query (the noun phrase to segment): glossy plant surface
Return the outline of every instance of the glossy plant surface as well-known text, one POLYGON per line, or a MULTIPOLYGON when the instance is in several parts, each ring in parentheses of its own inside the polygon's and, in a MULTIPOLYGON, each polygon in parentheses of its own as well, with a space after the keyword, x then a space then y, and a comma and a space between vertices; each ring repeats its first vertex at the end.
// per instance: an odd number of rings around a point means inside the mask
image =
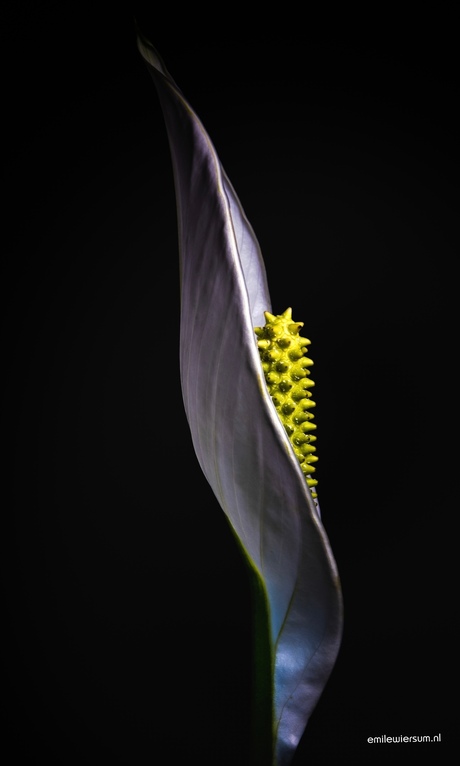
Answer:
POLYGON ((151 74, 162 106, 170 146, 177 202, 181 291, 180 366, 183 399, 197 460, 227 518, 257 585, 254 589, 256 624, 260 646, 268 645, 268 653, 255 674, 255 697, 269 694, 270 717, 258 724, 253 763, 288 766, 336 661, 342 634, 342 603, 340 583, 333 555, 320 516, 318 501, 313 498, 291 442, 267 387, 255 331, 272 311, 263 258, 255 235, 204 127, 166 68, 164 62, 149 41, 139 35, 138 46, 151 74))

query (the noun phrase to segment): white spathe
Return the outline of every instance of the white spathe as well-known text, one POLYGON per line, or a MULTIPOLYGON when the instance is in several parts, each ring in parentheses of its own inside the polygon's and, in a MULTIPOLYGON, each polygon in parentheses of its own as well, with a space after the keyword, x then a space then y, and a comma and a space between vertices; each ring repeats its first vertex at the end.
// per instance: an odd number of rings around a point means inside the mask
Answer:
POLYGON ((137 44, 155 83, 165 119, 173 166, 178 214, 181 289, 180 369, 184 404, 198 461, 244 550, 265 586, 270 610, 274 671, 275 752, 277 766, 288 766, 336 660, 342 636, 342 597, 337 569, 319 513, 265 384, 253 327, 265 324, 264 314, 271 306, 263 258, 256 238, 205 129, 150 42, 139 36, 137 44))

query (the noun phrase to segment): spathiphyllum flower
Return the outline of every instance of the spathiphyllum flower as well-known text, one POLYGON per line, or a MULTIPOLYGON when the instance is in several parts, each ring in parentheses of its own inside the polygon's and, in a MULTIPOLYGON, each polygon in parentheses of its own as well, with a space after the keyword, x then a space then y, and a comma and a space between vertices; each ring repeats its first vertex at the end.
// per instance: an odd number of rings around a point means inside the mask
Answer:
POLYGON ((321 519, 314 475, 316 461, 310 372, 311 360, 305 355, 309 341, 300 333, 302 323, 293 319, 290 307, 276 316, 272 311, 264 264, 258 242, 204 127, 167 70, 151 43, 139 35, 138 46, 152 76, 164 115, 173 165, 178 217, 181 287, 180 368, 184 405, 198 462, 229 522, 253 577, 258 656, 255 652, 255 743, 252 764, 288 766, 336 661, 342 634, 342 601, 338 572, 321 519), (268 709, 268 722, 259 710, 268 709))

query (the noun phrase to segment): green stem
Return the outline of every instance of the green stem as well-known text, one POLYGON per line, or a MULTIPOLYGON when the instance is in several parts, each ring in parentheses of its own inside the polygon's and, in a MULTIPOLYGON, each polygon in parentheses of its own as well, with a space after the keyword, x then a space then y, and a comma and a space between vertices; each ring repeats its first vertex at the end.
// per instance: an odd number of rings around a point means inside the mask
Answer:
POLYGON ((266 589, 258 573, 251 564, 249 570, 252 604, 252 623, 251 627, 252 643, 252 684, 251 707, 251 755, 250 762, 251 766, 274 766, 274 717, 273 712, 274 690, 274 682, 273 661, 269 610, 266 589))

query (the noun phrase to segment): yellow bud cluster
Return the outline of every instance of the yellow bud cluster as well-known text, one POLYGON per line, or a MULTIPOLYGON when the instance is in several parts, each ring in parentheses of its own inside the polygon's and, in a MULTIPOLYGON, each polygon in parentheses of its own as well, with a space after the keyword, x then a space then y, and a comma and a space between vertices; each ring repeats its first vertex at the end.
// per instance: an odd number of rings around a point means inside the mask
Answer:
POLYGON ((315 406, 310 389, 315 385, 309 376, 313 361, 306 356, 306 348, 311 342, 298 334, 304 323, 292 321, 292 309, 288 308, 282 315, 274 315, 269 312, 264 312, 266 323, 264 327, 256 327, 255 332, 265 378, 270 395, 290 440, 313 497, 318 497, 314 489, 318 483, 312 476, 316 469, 314 465, 318 459, 315 454, 316 448, 313 444, 317 439, 312 433, 317 427, 313 422, 314 416, 311 411, 315 406))

